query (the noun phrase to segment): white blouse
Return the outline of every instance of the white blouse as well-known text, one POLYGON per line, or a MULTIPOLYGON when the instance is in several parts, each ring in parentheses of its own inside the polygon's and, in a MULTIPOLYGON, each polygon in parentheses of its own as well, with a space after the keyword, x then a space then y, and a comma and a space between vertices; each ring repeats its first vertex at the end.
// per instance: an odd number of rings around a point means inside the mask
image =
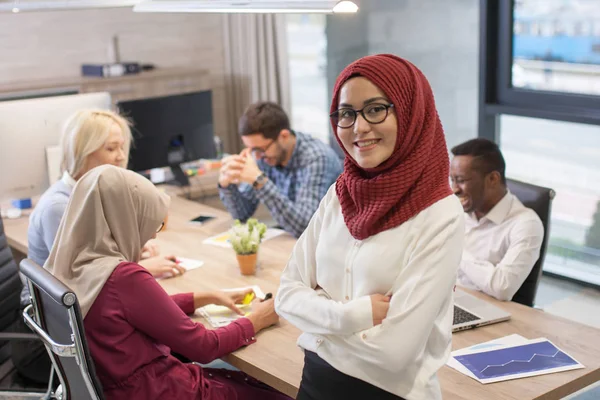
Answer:
POLYGON ((453 290, 463 248, 464 228, 463 209, 454 194, 437 202, 398 227, 382 232, 362 241, 354 239, 345 225, 334 184, 330 188, 306 230, 299 239, 281 279, 280 287, 276 297, 276 309, 279 314, 304 332, 297 341, 301 348, 315 352, 336 369, 408 400, 425 399, 442 399, 436 372, 446 363, 451 347, 451 330, 453 319, 453 290), (388 316, 381 325, 373 326, 370 296, 374 294, 392 294, 388 316))

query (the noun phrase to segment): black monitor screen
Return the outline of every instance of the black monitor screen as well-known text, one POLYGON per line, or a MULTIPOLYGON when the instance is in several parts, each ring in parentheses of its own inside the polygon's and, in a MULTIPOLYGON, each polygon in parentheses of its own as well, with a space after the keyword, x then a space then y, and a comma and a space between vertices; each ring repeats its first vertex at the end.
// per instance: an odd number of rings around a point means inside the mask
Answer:
POLYGON ((179 164, 204 158, 208 159, 216 157, 212 113, 212 101, 211 90, 193 93, 121 102, 118 106, 120 113, 131 120, 133 124, 133 142, 131 148, 129 163, 129 170, 140 171, 168 166, 175 166, 179 164))

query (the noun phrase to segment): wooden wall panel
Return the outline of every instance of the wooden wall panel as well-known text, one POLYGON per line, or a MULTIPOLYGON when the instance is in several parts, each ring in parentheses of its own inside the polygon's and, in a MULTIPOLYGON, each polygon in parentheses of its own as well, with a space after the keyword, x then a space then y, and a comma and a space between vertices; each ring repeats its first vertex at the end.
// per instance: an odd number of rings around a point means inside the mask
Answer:
POLYGON ((168 14, 136 13, 126 8, 111 9, 58 11, 11 14, 0 14, 0 85, 9 85, 17 82, 67 78, 79 76, 81 63, 103 63, 112 61, 109 55, 113 36, 118 37, 120 60, 154 64, 158 67, 181 67, 208 70, 210 74, 210 84, 213 91, 213 103, 216 134, 224 138, 226 150, 236 145, 229 142, 227 133, 233 125, 225 120, 226 95, 224 77, 223 16, 214 14, 168 14))

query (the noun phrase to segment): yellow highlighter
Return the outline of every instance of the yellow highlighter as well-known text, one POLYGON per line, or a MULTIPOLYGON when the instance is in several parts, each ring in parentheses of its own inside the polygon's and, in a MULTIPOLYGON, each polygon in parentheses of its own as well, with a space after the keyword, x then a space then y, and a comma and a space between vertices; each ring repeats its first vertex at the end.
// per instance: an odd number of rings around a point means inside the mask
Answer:
MULTIPOLYGON (((253 300, 254 300, 255 296, 254 292, 246 294, 242 302, 242 305, 247 306, 245 305, 250 305, 253 300)), ((246 312, 244 316, 246 317, 251 314, 249 313, 251 312, 246 312)))
POLYGON ((255 296, 256 295, 252 292, 253 293, 249 293, 246 295, 245 296, 242 302, 243 305, 248 305, 254 300, 255 296))

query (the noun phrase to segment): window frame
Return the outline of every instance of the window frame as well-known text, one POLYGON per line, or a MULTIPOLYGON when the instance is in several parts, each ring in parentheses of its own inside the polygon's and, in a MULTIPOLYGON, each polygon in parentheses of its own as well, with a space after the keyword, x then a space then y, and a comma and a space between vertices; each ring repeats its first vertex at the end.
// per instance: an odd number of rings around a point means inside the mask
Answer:
MULTIPOLYGON (((512 87, 513 41, 513 20, 514 0, 480 0, 480 18, 479 87, 478 136, 500 143, 500 115, 509 115, 593 125, 600 125, 600 95, 595 95, 535 90, 512 87)), ((544 274, 592 287, 599 287, 592 283, 542 270, 544 274)), ((595 22, 591 27, 594 33, 600 26, 595 22)), ((527 29, 533 29, 530 25, 527 29)))
POLYGON ((535 90, 512 87, 513 41, 513 20, 514 0, 480 0, 480 23, 479 130, 479 136, 498 141, 499 129, 498 115, 504 114, 596 125, 600 125, 600 95, 595 95, 535 90))

